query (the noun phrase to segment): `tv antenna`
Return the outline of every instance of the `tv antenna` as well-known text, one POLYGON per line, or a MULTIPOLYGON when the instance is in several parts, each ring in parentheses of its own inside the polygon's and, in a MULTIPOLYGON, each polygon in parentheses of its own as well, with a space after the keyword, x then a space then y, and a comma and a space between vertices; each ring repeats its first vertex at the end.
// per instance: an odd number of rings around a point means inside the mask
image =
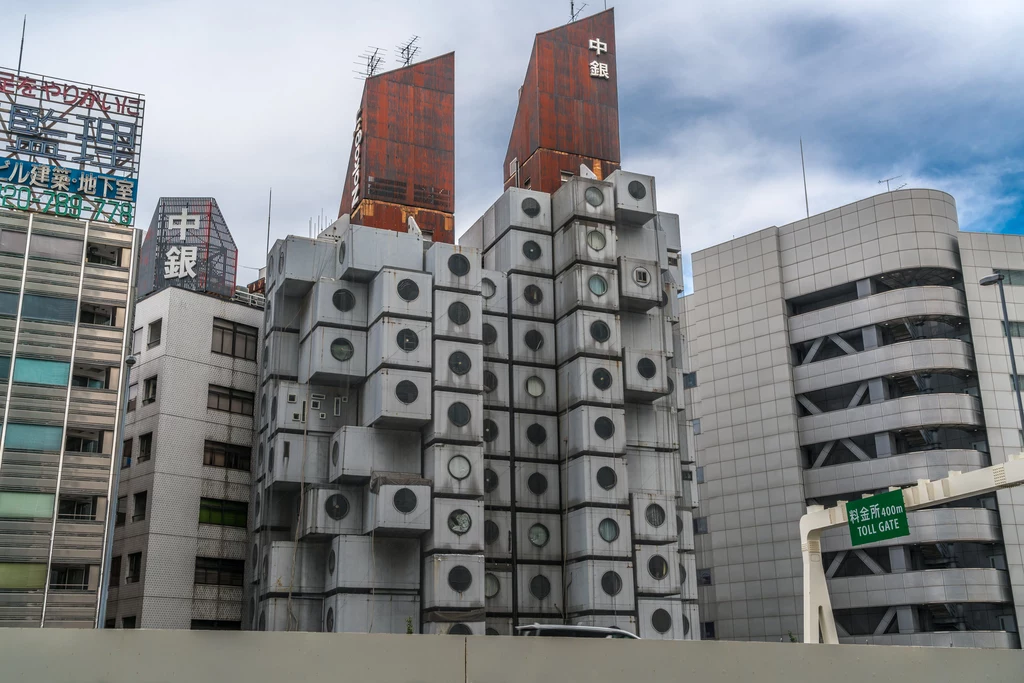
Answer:
POLYGON ((410 65, 421 48, 416 44, 419 39, 419 35, 415 35, 403 44, 396 46, 402 66, 406 67, 410 65))
POLYGON ((369 46, 364 53, 360 54, 358 59, 355 63, 360 69, 354 71, 356 79, 363 80, 372 77, 378 72, 384 61, 384 56, 386 51, 380 48, 369 46))
MULTIPOLYGON (((898 175, 889 178, 883 179, 878 181, 878 185, 879 184, 885 183, 887 188, 887 192, 894 191, 890 187, 891 182, 902 177, 902 175, 898 175)), ((907 186, 907 183, 903 183, 894 189, 897 190, 901 189, 907 186)))
POLYGON ((588 5, 585 3, 581 3, 578 10, 576 9, 574 0, 570 0, 570 12, 571 16, 570 23, 575 22, 584 9, 588 5))

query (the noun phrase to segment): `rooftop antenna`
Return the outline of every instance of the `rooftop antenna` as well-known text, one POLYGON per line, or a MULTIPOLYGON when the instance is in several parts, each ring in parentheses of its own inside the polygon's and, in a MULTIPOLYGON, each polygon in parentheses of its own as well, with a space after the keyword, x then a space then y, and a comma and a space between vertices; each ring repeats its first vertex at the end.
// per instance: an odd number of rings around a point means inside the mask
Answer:
MULTIPOLYGON (((19 52, 17 71, 17 81, 20 81, 20 76, 22 65, 22 60, 23 54, 27 20, 27 14, 25 14, 23 18, 23 24, 21 40, 19 52)), ((15 87, 17 91, 17 85, 15 87)))
MULTIPOLYGON (((272 186, 269 191, 268 204, 267 234, 266 239, 266 252, 269 256, 271 224, 272 202, 272 186)), ((266 258, 264 261, 264 265, 266 265, 266 258)))
POLYGON ((802 137, 801 136, 800 141, 801 163, 802 167, 803 181, 805 197, 805 209, 807 218, 809 219, 809 203, 807 187, 806 171, 802 141, 802 137))
POLYGON ((400 56, 399 59, 404 67, 410 66, 421 47, 415 44, 419 39, 419 35, 415 35, 403 44, 395 46, 400 56))
POLYGON ((361 69, 354 71, 356 79, 363 80, 372 77, 378 72, 384 61, 384 56, 386 51, 380 48, 369 46, 364 53, 360 54, 358 59, 355 63, 361 69))
POLYGON ((570 12, 571 16, 570 23, 575 22, 584 9, 588 5, 585 3, 581 3, 578 10, 575 8, 575 4, 574 0, 570 0, 570 12))
MULTIPOLYGON (((895 176, 884 179, 878 181, 878 185, 879 184, 885 183, 887 188, 887 192, 894 191, 890 189, 890 183, 893 181, 902 177, 902 175, 895 176)), ((907 186, 907 183, 904 183, 895 188, 895 191, 907 186)))

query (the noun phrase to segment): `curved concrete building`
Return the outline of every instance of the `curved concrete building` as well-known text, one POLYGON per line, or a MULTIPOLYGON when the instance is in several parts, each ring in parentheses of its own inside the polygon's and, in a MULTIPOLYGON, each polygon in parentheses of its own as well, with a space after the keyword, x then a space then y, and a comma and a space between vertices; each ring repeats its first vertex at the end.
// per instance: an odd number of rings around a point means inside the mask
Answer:
MULTIPOLYGON (((959 232, 954 198, 935 190, 905 190, 883 194, 781 227, 773 227, 693 254, 694 294, 685 298, 689 435, 696 453, 699 509, 695 524, 702 631, 705 638, 768 640, 800 636, 802 583, 798 523, 807 505, 834 503, 999 462, 1022 449, 997 292, 976 285, 981 276, 1004 271, 1008 284, 1023 284, 1024 250, 1020 237, 959 232)), ((1024 497, 1006 492, 909 514, 910 536, 853 548, 845 528, 825 533, 821 546, 838 627, 843 642, 1016 648, 1024 593, 1024 574, 1016 524, 1024 497)), ((1024 291, 1008 286, 1011 319, 1024 321, 1024 291)))

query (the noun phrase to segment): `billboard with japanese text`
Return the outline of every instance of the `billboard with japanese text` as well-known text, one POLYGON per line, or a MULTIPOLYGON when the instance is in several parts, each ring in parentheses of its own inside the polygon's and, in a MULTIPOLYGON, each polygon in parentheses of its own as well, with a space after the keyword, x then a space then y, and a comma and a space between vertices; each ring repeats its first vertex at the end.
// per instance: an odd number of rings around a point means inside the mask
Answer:
POLYGON ((0 68, 0 207, 124 225, 134 224, 145 103, 142 95, 0 68))

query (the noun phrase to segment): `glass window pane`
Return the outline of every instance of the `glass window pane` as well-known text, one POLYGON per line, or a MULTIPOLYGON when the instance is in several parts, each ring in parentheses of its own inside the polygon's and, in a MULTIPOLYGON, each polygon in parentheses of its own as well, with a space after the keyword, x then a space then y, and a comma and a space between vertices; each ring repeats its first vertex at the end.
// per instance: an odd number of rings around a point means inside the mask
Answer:
POLYGON ((12 492, 0 492, 0 518, 48 519, 52 518, 55 495, 51 494, 12 492))
POLYGON ((22 318, 71 323, 75 322, 78 308, 76 300, 30 294, 25 294, 22 306, 22 318))
POLYGON ((11 361, 10 357, 4 356, 0 356, 0 382, 6 382, 9 374, 11 361))
POLYGON ((81 240, 70 239, 35 233, 32 238, 29 252, 30 256, 69 262, 81 262, 83 253, 83 244, 81 240))
POLYGON ((17 316, 18 298, 18 294, 9 292, 0 292, 0 315, 7 316, 17 316))
POLYGON ((44 588, 46 583, 46 564, 14 563, 0 563, 0 589, 17 590, 40 590, 44 588))
POLYGON ((27 233, 10 230, 6 230, 0 231, 0 252, 15 253, 19 255, 24 255, 27 241, 27 233))
POLYGON ((5 445, 7 449, 34 451, 48 451, 59 452, 62 442, 63 431, 61 427, 10 423, 7 427, 6 441, 5 445))
POLYGON ((63 386, 67 385, 70 368, 70 363, 44 360, 19 358, 15 360, 14 381, 24 383, 63 386))

